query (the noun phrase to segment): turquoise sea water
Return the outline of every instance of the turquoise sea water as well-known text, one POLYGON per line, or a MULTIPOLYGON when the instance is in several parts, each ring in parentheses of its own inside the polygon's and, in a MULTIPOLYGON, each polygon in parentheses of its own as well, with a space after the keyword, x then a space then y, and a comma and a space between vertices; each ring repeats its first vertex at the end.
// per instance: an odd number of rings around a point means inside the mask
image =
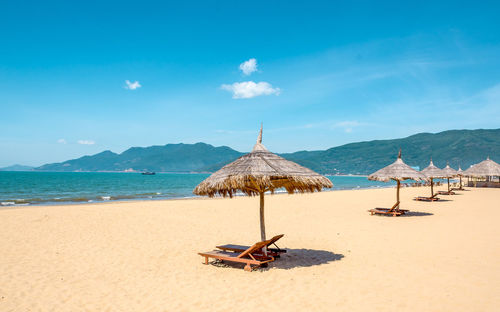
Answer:
MULTIPOLYGON (((138 173, 95 173, 73 172, 0 172, 0 206, 53 204, 58 203, 73 203, 96 202, 113 200, 168 199, 194 197, 192 192, 196 185, 209 176, 209 174, 184 174, 158 173, 154 175, 142 175, 138 173)), ((381 187, 386 187, 395 183, 386 183, 370 181, 365 177, 351 176, 327 176, 334 184, 333 190, 381 187)))

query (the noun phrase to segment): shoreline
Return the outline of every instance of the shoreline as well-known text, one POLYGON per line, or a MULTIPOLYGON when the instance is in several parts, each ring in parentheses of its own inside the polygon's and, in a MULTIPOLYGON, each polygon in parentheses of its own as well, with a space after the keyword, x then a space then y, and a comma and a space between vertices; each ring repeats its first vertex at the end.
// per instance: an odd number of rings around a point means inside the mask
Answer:
MULTIPOLYGON (((208 199, 210 197, 194 195, 192 196, 167 197, 151 198, 143 198, 143 197, 123 199, 95 200, 85 201, 86 200, 78 201, 57 201, 53 202, 49 201, 41 203, 29 203, 7 204, 3 204, 13 202, 10 200, 0 201, 0 210, 7 208, 37 207, 56 206, 73 206, 88 205, 112 203, 142 202, 148 202, 152 201, 154 202, 169 201, 199 199, 208 199)), ((394 188, 397 186, 390 184, 385 186, 373 186, 349 188, 327 189, 322 190, 321 192, 355 191, 360 190, 375 189, 394 188)), ((291 195, 284 191, 279 191, 272 194, 266 191, 266 196, 273 195, 280 195, 284 194, 291 195)), ((244 194, 235 194, 234 197, 248 197, 244 194)), ((215 198, 223 198, 218 196, 215 198)))
MULTIPOLYGON (((41 207, 52 206, 73 206, 112 203, 140 202, 159 201, 185 200, 196 199, 204 199, 209 197, 194 195, 192 196, 182 196, 147 198, 142 197, 117 199, 100 200, 62 201, 50 201, 39 203, 28 203, 6 204, 12 202, 11 200, 0 201, 0 210, 5 208, 41 206, 41 207)), ((397 186, 392 184, 386 184, 388 185, 366 186, 351 187, 339 188, 325 189, 320 192, 354 191, 359 190, 375 189, 394 188, 397 186)), ((266 196, 272 195, 287 194, 287 192, 281 190, 272 194, 270 192, 266 192, 266 196)), ((245 197, 245 194, 235 194, 234 197, 245 197)), ((428 186, 421 186, 418 188, 426 187, 428 186)), ((403 185, 408 183, 402 183, 403 185)))

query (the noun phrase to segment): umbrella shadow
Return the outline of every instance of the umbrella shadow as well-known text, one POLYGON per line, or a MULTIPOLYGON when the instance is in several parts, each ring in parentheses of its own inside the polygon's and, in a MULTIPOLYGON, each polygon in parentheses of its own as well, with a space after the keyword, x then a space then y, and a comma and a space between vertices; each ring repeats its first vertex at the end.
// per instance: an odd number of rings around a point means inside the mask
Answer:
MULTIPOLYGON (((345 257, 341 254, 336 254, 330 251, 323 250, 303 249, 286 249, 287 251, 274 261, 269 263, 267 267, 260 267, 253 269, 259 271, 266 271, 272 269, 282 269, 287 270, 299 267, 308 267, 325 264, 335 261, 338 261, 345 257)), ((208 263, 214 266, 228 268, 243 269, 245 265, 240 263, 235 263, 226 261, 224 262, 217 260, 208 263)))
POLYGON ((423 212, 413 211, 409 211, 399 217, 404 217, 421 216, 428 216, 435 215, 432 213, 423 212))
POLYGON ((331 262, 338 261, 344 258, 344 254, 336 254, 330 251, 325 250, 305 249, 287 249, 287 253, 281 254, 281 257, 270 263, 268 268, 262 268, 262 270, 268 270, 272 268, 281 269, 287 270, 299 267, 308 267, 320 265, 327 264, 331 262))
MULTIPOLYGON (((429 216, 434 214, 432 213, 423 212, 413 211, 406 211, 405 213, 398 216, 399 217, 405 217, 422 216, 429 216)), ((393 215, 391 214, 376 214, 376 216, 383 217, 391 217, 392 219, 393 215)))

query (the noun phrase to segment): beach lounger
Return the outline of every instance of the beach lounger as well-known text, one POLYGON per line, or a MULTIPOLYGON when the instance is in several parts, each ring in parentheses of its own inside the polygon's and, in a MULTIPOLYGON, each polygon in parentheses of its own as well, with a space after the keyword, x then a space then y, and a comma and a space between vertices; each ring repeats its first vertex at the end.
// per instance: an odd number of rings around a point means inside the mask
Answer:
POLYGON ((407 210, 399 209, 399 206, 400 202, 397 202, 394 206, 389 209, 390 208, 377 208, 371 209, 368 211, 372 214, 371 215, 377 214, 384 215, 392 215, 393 217, 403 215, 410 210, 407 210))
POLYGON ((414 198, 414 200, 419 201, 424 201, 429 202, 438 201, 439 199, 440 198, 436 197, 437 194, 431 197, 429 197, 419 196, 414 198))
POLYGON ((452 191, 438 191, 437 194, 440 195, 454 195, 456 194, 452 191))
POLYGON ((274 261, 274 257, 270 256, 265 256, 261 254, 263 248, 264 248, 269 244, 269 240, 257 243, 240 253, 235 252, 231 252, 220 250, 215 250, 208 252, 198 253, 205 258, 204 264, 208 264, 208 258, 212 258, 217 259, 223 261, 242 263, 246 264, 244 268, 245 271, 252 271, 252 265, 257 267, 263 265, 267 265, 267 263, 274 261))
MULTIPOLYGON (((276 258, 280 257, 281 252, 282 253, 286 253, 286 250, 279 248, 276 244, 276 242, 284 236, 284 234, 280 234, 275 236, 269 240, 268 241, 269 243, 263 248, 266 248, 267 254, 268 256, 272 256, 276 258), (276 246, 274 247, 276 248, 270 248, 268 247, 272 245, 276 246)), ((231 244, 228 244, 224 245, 217 246, 215 247, 224 251, 237 252, 242 252, 251 247, 249 246, 231 244)), ((264 253, 262 249, 259 253, 257 250, 256 254, 263 255, 264 255, 264 253)))
POLYGON ((392 210, 385 208, 373 208, 375 209, 370 209, 369 211, 371 214, 372 215, 376 214, 385 215, 399 216, 404 214, 402 211, 392 210))

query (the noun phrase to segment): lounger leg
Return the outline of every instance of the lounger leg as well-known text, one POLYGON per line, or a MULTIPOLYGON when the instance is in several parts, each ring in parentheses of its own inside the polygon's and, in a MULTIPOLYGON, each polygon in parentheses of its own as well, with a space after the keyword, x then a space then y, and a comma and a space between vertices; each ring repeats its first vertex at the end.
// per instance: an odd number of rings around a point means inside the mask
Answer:
POLYGON ((207 265, 208 265, 208 257, 205 257, 205 261, 204 264, 207 265))
POLYGON ((245 271, 250 272, 252 271, 252 269, 250 265, 251 264, 246 264, 244 268, 245 271))

